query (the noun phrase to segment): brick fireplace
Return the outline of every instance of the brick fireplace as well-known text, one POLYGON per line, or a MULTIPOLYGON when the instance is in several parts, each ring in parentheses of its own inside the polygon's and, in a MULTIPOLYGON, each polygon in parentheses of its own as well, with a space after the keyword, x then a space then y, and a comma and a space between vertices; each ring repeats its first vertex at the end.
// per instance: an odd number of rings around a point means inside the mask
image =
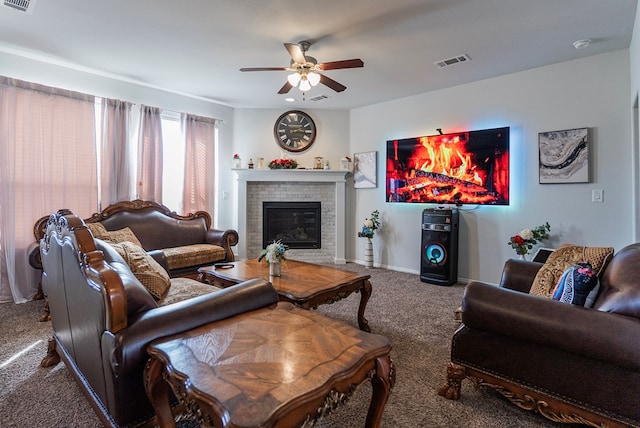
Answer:
POLYGON ((319 201, 321 205, 321 248, 309 249, 289 249, 290 258, 315 263, 331 263, 342 264, 346 263, 345 252, 346 188, 347 171, 321 170, 285 170, 239 169, 234 171, 237 177, 237 208, 238 230, 240 241, 237 248, 239 258, 256 258, 262 249, 263 231, 263 220, 262 216, 263 202, 292 201, 302 202, 319 201))

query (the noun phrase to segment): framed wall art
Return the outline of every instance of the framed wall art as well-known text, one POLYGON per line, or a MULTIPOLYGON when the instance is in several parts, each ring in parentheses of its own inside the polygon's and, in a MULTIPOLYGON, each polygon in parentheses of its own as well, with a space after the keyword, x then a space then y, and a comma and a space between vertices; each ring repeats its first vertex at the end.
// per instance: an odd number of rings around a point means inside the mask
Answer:
POLYGON ((589 183, 589 128, 577 128, 565 130, 544 132, 538 133, 539 153, 539 184, 556 183, 589 183))
POLYGON ((354 171, 353 173, 354 177, 354 188, 373 188, 377 187, 377 151, 370 151, 372 152, 354 153, 354 171))

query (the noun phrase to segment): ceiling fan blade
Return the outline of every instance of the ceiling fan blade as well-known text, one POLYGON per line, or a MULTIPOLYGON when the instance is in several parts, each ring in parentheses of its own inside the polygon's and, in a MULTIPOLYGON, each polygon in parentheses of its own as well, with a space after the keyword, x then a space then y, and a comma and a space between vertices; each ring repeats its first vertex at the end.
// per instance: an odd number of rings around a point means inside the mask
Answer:
POLYGON ((322 63, 317 65, 320 70, 329 70, 351 68, 356 68, 365 66, 361 59, 348 59, 350 60, 345 60, 329 62, 322 63))
POLYGON ((241 73, 242 72, 261 71, 284 71, 288 69, 284 67, 255 67, 253 68, 240 68, 241 73))
POLYGON ((327 86, 337 92, 341 92, 345 90, 346 88, 347 87, 334 80, 322 74, 320 74, 320 83, 321 83, 327 86))
POLYGON ((284 45, 294 62, 300 64, 304 64, 307 62, 305 57, 302 51, 298 45, 296 44, 288 43, 284 43, 284 45))
POLYGON ((286 82, 283 86, 278 92, 278 94, 285 94, 289 92, 293 87, 289 82, 286 82))

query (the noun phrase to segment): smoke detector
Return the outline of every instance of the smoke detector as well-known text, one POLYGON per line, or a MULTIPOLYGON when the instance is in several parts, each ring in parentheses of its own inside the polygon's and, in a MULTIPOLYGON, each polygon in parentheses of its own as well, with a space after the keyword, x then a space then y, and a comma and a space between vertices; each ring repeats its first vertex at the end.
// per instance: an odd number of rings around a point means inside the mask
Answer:
POLYGON ((6 6, 14 9, 28 14, 32 14, 37 0, 4 0, 4 6, 6 6))
POLYGON ((591 44, 592 40, 590 39, 580 39, 582 40, 575 41, 573 44, 574 48, 578 49, 582 49, 587 47, 591 44))

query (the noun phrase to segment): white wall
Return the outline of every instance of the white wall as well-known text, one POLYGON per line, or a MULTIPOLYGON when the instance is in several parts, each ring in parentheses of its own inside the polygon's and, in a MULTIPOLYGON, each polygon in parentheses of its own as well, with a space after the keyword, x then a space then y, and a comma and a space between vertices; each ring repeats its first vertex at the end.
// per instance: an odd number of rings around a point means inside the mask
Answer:
POLYGON ((640 87, 640 10, 637 9, 632 40, 629 48, 630 56, 630 83, 631 87, 630 94, 630 101, 632 108, 632 141, 633 147, 631 155, 633 159, 634 165, 632 188, 635 200, 633 216, 635 229, 634 230, 634 236, 636 241, 640 241, 640 111, 639 107, 640 87))
MULTIPOLYGON (((385 203, 384 143, 389 139, 437 134, 436 127, 448 132, 507 126, 511 126, 511 202, 509 207, 466 207, 461 210, 459 272, 460 279, 476 279, 497 283, 505 260, 515 255, 506 242, 523 228, 533 228, 547 221, 552 225, 552 238, 548 245, 555 246, 567 242, 586 245, 613 246, 617 250, 634 241, 633 230, 632 158, 629 92, 629 53, 625 50, 540 68, 390 102, 351 110, 350 147, 352 152, 378 150, 378 188, 356 191, 355 217, 351 226, 351 236, 373 209, 380 209, 386 231, 375 240, 377 261, 394 269, 419 272, 420 262, 420 234, 421 212, 427 204, 403 205, 385 203), (591 184, 538 184, 538 132, 590 127, 591 184), (591 203, 591 189, 604 189, 604 203, 591 203)), ((363 260, 363 248, 354 237, 352 257, 363 260)))

